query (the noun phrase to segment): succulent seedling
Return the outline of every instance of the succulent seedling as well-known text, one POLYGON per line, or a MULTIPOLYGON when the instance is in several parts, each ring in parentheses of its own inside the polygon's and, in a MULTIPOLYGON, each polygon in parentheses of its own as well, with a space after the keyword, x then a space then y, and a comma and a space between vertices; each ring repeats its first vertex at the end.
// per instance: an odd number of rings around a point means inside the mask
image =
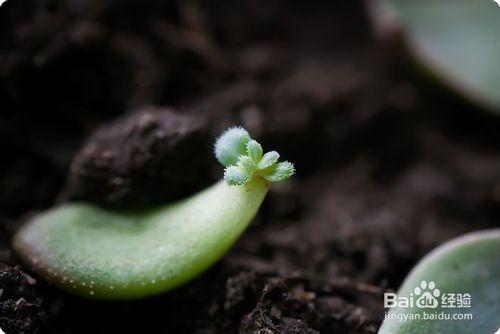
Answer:
POLYGON ((454 93, 480 106, 495 112, 500 112, 500 45, 497 40, 500 29, 500 7, 492 0, 477 1, 435 0, 420 0, 416 1, 400 0, 374 0, 368 2, 375 26, 382 36, 398 42, 402 49, 427 78, 454 93))
POLYGON ((390 309, 389 313, 379 331, 380 334, 434 333, 451 334, 494 333, 500 326, 500 228, 473 233, 463 236, 442 245, 423 258, 410 273, 404 281, 397 294, 401 301, 397 306, 390 309), (443 319, 425 319, 423 315, 424 311, 428 314, 443 314, 443 319), (413 304, 405 304, 408 299, 413 298, 413 304), (446 320, 445 315, 454 320, 446 320), (465 315, 471 313, 472 319, 465 315), (420 304, 419 299, 426 302, 420 304))
POLYGON ((176 287, 195 277, 221 257, 241 234, 256 214, 268 190, 270 182, 282 181, 294 174, 294 166, 288 162, 278 162, 279 155, 275 151, 264 154, 261 145, 250 137, 247 131, 240 127, 229 128, 215 143, 215 156, 225 167, 224 179, 197 194, 178 202, 153 209, 140 211, 122 211, 105 209, 88 203, 68 203, 40 214, 28 221, 16 234, 13 241, 13 246, 25 261, 43 277, 69 291, 90 297, 106 299, 122 299, 143 297, 159 293, 176 287))

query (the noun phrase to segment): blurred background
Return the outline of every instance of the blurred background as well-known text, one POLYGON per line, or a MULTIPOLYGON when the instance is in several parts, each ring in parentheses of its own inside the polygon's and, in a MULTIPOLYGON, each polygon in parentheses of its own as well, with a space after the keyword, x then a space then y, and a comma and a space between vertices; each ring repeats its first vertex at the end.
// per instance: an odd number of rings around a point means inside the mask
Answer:
POLYGON ((375 333, 383 318, 383 291, 397 288, 412 266, 433 247, 465 232, 496 226, 500 217, 500 119, 431 87, 412 70, 393 44, 377 39, 364 1, 226 1, 8 0, 0 9, 0 328, 11 333, 375 333), (23 266, 10 249, 9 240, 18 225, 35 212, 66 200, 82 199, 114 207, 145 206, 186 196, 221 177, 222 172, 211 156, 211 142, 222 129, 235 124, 242 125, 268 149, 278 149, 284 158, 296 163, 297 176, 273 188, 254 223, 235 246, 215 267, 184 287, 160 297, 128 303, 87 301, 67 294, 45 283, 23 266))

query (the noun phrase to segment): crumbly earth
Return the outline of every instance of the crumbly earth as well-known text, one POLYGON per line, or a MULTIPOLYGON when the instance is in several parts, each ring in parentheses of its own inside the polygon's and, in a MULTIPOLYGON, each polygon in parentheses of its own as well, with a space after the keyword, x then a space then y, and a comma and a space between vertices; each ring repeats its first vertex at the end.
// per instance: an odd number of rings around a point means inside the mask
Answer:
POLYGON ((210 143, 211 139, 207 126, 203 126, 203 120, 199 117, 180 115, 168 109, 144 108, 117 120, 110 124, 99 127, 89 138, 84 146, 75 156, 71 165, 67 187, 63 192, 64 196, 61 200, 85 200, 104 205, 132 208, 158 204, 182 198, 202 189, 210 183, 210 169, 206 168, 206 161, 211 160, 210 143))
POLYGON ((396 289, 413 265, 433 247, 462 233, 497 226, 500 219, 500 119, 464 105, 416 80, 394 53, 377 43, 372 35, 363 2, 347 0, 293 3, 285 0, 188 1, 79 0, 7 1, 0 10, 0 151, 3 157, 0 169, 0 327, 7 333, 345 333, 375 333, 383 317, 382 293, 387 289, 396 289), (217 265, 184 287, 157 297, 133 302, 104 302, 82 299, 63 292, 41 280, 17 259, 8 242, 18 225, 34 212, 63 201, 79 198, 117 207, 143 206, 175 198, 221 176, 221 171, 211 156, 211 142, 220 131, 231 124, 242 124, 268 149, 278 149, 285 159, 295 162, 298 173, 292 180, 273 186, 257 218, 238 243, 217 265), (158 132, 172 134, 165 142, 155 137, 158 132), (125 144, 137 152, 115 153, 125 144), (161 175, 163 168, 172 168, 172 175, 161 175), (176 121, 190 130, 180 133, 176 121), (184 170, 178 170, 186 161, 193 162, 184 170), (105 160, 109 152, 118 160, 105 160), (151 175, 163 181, 151 183, 151 175))

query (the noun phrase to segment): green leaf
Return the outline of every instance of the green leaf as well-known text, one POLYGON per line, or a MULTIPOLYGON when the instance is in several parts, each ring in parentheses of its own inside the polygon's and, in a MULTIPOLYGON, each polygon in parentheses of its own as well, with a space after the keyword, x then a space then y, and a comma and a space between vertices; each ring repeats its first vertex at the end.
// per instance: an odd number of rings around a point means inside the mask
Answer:
POLYGON ((217 140, 214 146, 215 154, 217 159, 222 165, 227 166, 233 165, 237 163, 239 157, 246 154, 247 147, 247 143, 251 140, 250 136, 246 130, 241 127, 232 127, 225 131, 217 140))
POLYGON ((241 155, 237 163, 237 166, 245 170, 249 175, 253 175, 256 169, 257 165, 257 163, 250 157, 246 155, 243 155, 242 157, 241 155))
POLYGON ((260 162, 258 163, 257 168, 261 170, 268 168, 275 164, 278 160, 280 156, 278 152, 274 151, 270 151, 270 152, 265 153, 260 162))
POLYGON ((230 186, 231 185, 242 185, 249 181, 250 180, 252 176, 249 172, 248 170, 239 166, 230 166, 225 169, 224 178, 230 186))
POLYGON ((261 159, 263 154, 263 150, 261 145, 256 141, 254 140, 250 140, 247 144, 247 152, 248 156, 252 158, 255 162, 259 162, 261 159))
POLYGON ((492 0, 375 0, 371 2, 374 21, 379 30, 388 37, 394 37, 399 27, 405 49, 430 77, 456 93, 485 108, 500 112, 500 45, 499 41, 500 23, 500 7, 492 0))
POLYGON ((494 333, 499 328, 500 302, 500 264, 499 260, 500 244, 500 229, 492 229, 463 236, 442 245, 423 258, 410 273, 403 283, 398 292, 399 297, 414 297, 414 307, 395 307, 390 309, 389 315, 379 330, 379 334, 436 333, 449 334, 494 333), (443 300, 449 294, 461 294, 470 294, 471 308, 443 307, 443 300), (423 312, 432 313, 439 313, 443 312, 449 316, 459 313, 468 313, 472 314, 473 319, 437 320, 423 319, 423 312), (431 292, 426 296, 436 296, 436 308, 425 308, 416 306, 420 297, 425 298, 427 292, 431 292), (407 316, 409 320, 401 321, 396 318, 407 316), (428 283, 432 281, 432 288, 428 283), (415 291, 418 286, 420 291, 415 291))
POLYGON ((43 277, 65 289, 91 298, 114 299, 138 298, 156 294, 176 287, 188 281, 210 266, 224 254, 253 219, 267 192, 268 188, 264 181, 255 179, 240 187, 231 187, 222 181, 188 199, 153 210, 137 212, 113 211, 82 203, 63 205, 34 217, 15 235, 13 246, 26 262, 43 277))
MULTIPOLYGON (((259 176, 257 169, 257 159, 263 150, 255 141, 248 145, 250 137, 244 128, 230 128, 215 143, 215 153, 220 162, 227 165, 224 176, 226 182, 222 181, 207 189, 184 200, 155 209, 137 212, 108 210, 89 204, 66 204, 31 218, 16 234, 13 241, 13 247, 25 261, 41 276, 67 290, 93 298, 116 299, 139 298, 159 293, 176 287, 195 277, 223 255, 254 217, 268 190, 268 183, 259 176)), ((280 180, 285 173, 287 162, 273 167, 274 179, 280 180)), ((277 159, 277 153, 270 152, 265 160, 273 164, 277 159)))
POLYGON ((293 164, 287 161, 283 162, 281 162, 275 165, 273 169, 268 172, 270 173, 263 174, 263 178, 271 182, 278 182, 286 179, 292 176, 295 172, 295 170, 293 164))

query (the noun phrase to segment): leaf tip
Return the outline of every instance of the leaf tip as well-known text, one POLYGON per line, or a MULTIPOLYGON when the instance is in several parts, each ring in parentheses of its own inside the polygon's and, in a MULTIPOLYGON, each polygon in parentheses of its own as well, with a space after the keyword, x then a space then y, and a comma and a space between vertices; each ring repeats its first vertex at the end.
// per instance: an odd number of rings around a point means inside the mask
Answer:
POLYGON ((214 145, 214 149, 215 155, 218 161, 223 165, 227 167, 234 164, 238 161, 239 156, 246 153, 246 147, 251 138, 247 131, 243 127, 239 126, 235 126, 226 130, 216 141, 214 145))

